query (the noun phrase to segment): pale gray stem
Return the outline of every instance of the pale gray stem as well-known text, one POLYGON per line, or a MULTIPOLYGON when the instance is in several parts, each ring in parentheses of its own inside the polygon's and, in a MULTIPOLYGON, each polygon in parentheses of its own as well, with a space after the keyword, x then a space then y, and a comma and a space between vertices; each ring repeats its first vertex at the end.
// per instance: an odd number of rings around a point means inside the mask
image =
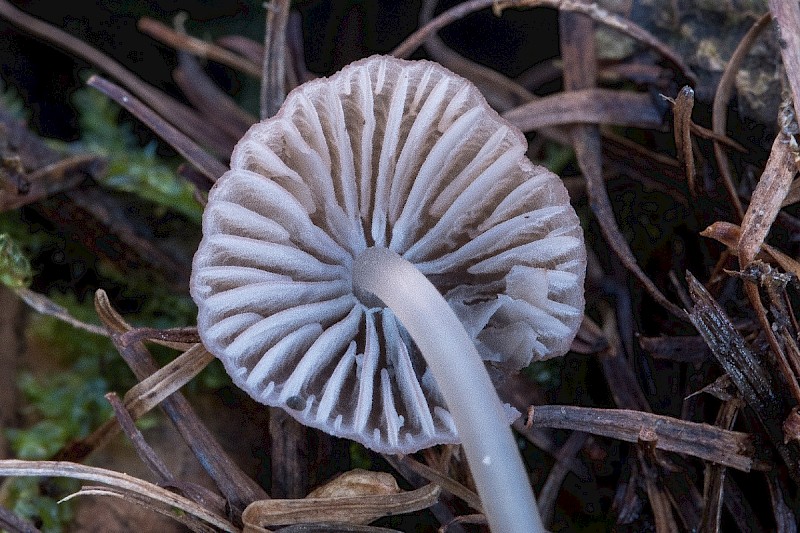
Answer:
POLYGON ((495 533, 544 532, 529 480, 501 403, 476 348, 453 311, 438 291, 417 268, 394 252, 382 247, 372 247, 362 252, 353 262, 353 285, 355 290, 373 293, 389 307, 407 330, 422 353, 442 394, 455 423, 491 529, 495 533))

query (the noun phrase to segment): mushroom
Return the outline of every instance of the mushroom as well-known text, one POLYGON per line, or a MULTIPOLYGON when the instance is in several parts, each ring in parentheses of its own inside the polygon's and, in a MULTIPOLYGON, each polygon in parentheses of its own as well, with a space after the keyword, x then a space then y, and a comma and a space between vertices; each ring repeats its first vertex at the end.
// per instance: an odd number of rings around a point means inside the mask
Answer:
POLYGON ((536 361, 566 353, 582 318, 585 253, 579 222, 559 177, 527 160, 525 136, 493 111, 472 84, 435 63, 375 56, 354 63, 328 78, 308 82, 291 92, 277 116, 253 126, 238 143, 231 158, 231 169, 212 187, 203 219, 203 238, 194 259, 190 291, 199 308, 198 329, 205 346, 221 360, 234 382, 258 402, 281 407, 299 421, 383 453, 410 453, 439 443, 462 443, 492 531, 542 531, 533 495, 508 422, 519 413, 501 403, 491 381, 536 361))

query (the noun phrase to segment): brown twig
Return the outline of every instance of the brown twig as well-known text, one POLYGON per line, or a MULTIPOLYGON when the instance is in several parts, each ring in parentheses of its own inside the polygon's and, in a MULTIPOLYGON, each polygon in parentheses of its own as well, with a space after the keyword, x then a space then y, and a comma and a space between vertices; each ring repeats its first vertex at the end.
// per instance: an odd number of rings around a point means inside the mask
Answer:
POLYGON ((158 479, 160 483, 174 483, 175 479, 167 466, 154 450, 145 440, 143 435, 136 425, 135 421, 125 406, 116 393, 111 392, 105 395, 106 398, 112 406, 115 416, 123 431, 133 445, 137 454, 142 461, 148 468, 158 479))
POLYGON ((444 27, 474 12, 491 7, 496 14, 507 8, 538 7, 548 7, 582 14, 625 34, 656 50, 674 64, 688 80, 695 82, 694 75, 678 54, 644 29, 630 21, 601 8, 596 5, 573 0, 470 0, 446 10, 409 36, 390 53, 396 57, 405 58, 425 42, 428 37, 444 27))
POLYGON ((674 452, 699 458, 743 471, 750 471, 755 465, 753 457, 754 452, 750 434, 730 431, 710 425, 686 421, 662 415, 624 409, 607 409, 554 405, 530 406, 527 425, 574 430, 609 437, 628 442, 635 443, 639 440, 641 431, 645 429, 654 433, 657 438, 656 447, 661 450, 674 452))
POLYGON ((0 16, 6 19, 12 24, 37 37, 85 60, 111 76, 154 109, 158 114, 169 119, 173 125, 180 128, 198 142, 211 147, 223 154, 227 154, 230 149, 229 141, 221 139, 208 129, 202 119, 192 110, 155 88, 149 85, 107 55, 93 48, 81 40, 52 25, 35 18, 16 8, 6 0, 0 0, 0 16))
POLYGON ((673 513, 668 490, 664 485, 660 458, 656 449, 659 438, 654 431, 648 428, 643 428, 638 437, 636 450, 645 487, 654 517, 656 533, 668 533, 678 531, 678 526, 673 513))
POLYGON ((556 500, 560 491, 565 478, 570 471, 568 464, 570 460, 574 459, 583 447, 588 437, 586 433, 576 431, 571 433, 556 455, 557 462, 552 467, 542 488, 537 497, 537 503, 544 524, 551 524, 556 506, 556 500))
POLYGON ((88 85, 97 89, 110 98, 121 105, 149 127, 155 133, 163 139, 196 168, 205 174, 210 181, 214 182, 227 171, 225 166, 206 152, 185 135, 140 101, 123 89, 110 81, 93 74, 87 82, 88 85))
MULTIPOLYGON (((732 94, 735 82, 735 77, 746 56, 758 37, 771 20, 771 13, 766 13, 754 23, 742 39, 726 65, 717 87, 712 106, 712 131, 719 135, 725 135, 726 125, 726 109, 732 94)), ((714 142, 714 152, 718 167, 730 201, 734 207, 737 218, 741 219, 744 215, 744 209, 740 200, 735 186, 727 156, 718 142, 714 142)))
POLYGON ((148 17, 142 17, 137 24, 138 29, 144 33, 174 49, 185 51, 197 56, 217 62, 254 77, 261 77, 261 68, 250 60, 213 43, 207 42, 175 30, 160 22, 148 17))
POLYGON ((691 297, 695 303, 688 317, 704 338, 720 364, 730 377, 748 405, 757 415, 770 439, 787 465, 789 474, 797 480, 800 476, 800 449, 795 442, 784 443, 782 424, 795 404, 780 372, 771 369, 765 360, 751 351, 740 334, 731 323, 724 311, 697 279, 687 272, 687 281, 691 297))
POLYGON ((290 0, 272 0, 265 5, 267 9, 264 54, 264 61, 262 66, 261 83, 260 115, 262 120, 274 116, 280 108, 286 96, 286 30, 289 17, 290 0))
POLYGON ((692 148, 691 133, 691 116, 694 105, 694 91, 688 86, 684 86, 674 100, 670 99, 673 105, 674 125, 674 136, 678 160, 683 164, 686 177, 690 192, 695 196, 698 192, 696 182, 696 173, 692 148))
MULTIPOLYGON (((233 139, 240 139, 253 123, 258 120, 245 111, 226 93, 219 88, 202 69, 198 60, 188 52, 180 51, 178 55, 179 65, 173 73, 173 77, 189 101, 206 117, 210 120, 215 127, 225 132, 233 139)), ((185 17, 175 16, 176 31, 180 35, 185 35, 185 17)))
POLYGON ((588 88, 558 93, 537 99, 514 108, 501 115, 523 131, 530 131, 548 127, 580 123, 589 124, 605 124, 654 129, 662 126, 662 113, 654 104, 651 97, 647 94, 598 88, 588 88))
POLYGON ((768 0, 769 8, 778 30, 778 40, 780 47, 782 60, 791 91, 795 109, 800 108, 800 6, 795 2, 780 0, 768 0))
MULTIPOLYGON (((220 490, 226 497, 235 515, 241 513, 248 504, 254 501, 268 498, 266 493, 232 461, 191 407, 187 400, 179 391, 162 400, 161 406, 172 421, 202 465, 216 483, 220 490)), ((112 337, 120 353, 140 381, 144 381, 159 370, 151 355, 141 342, 121 345, 118 337, 127 330, 118 328, 122 319, 110 305, 104 292, 97 291, 95 302, 99 317, 114 317, 105 323, 115 333, 112 337)))

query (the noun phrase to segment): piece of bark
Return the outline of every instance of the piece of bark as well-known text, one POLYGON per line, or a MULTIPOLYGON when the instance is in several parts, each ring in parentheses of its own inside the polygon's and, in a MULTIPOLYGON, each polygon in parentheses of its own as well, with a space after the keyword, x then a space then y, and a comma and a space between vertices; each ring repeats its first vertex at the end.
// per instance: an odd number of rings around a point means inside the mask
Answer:
POLYGON ((788 192, 793 177, 796 172, 793 155, 788 135, 780 132, 773 143, 768 161, 757 186, 753 193, 741 225, 741 233, 738 244, 738 253, 742 269, 753 261, 760 250, 788 192))
POLYGON ((697 364, 705 362, 710 356, 710 352, 704 340, 700 336, 652 337, 638 336, 639 346, 654 358, 686 363, 697 364))
POLYGON ((788 472, 796 481, 800 481, 800 449, 794 441, 784 444, 783 422, 789 415, 794 404, 782 375, 769 360, 755 353, 749 348, 739 332, 734 327, 723 310, 703 286, 691 273, 687 273, 687 281, 694 306, 689 312, 689 317, 694 326, 703 337, 717 360, 730 377, 748 405, 756 414, 773 444, 788 467, 788 472))
POLYGON ((528 415, 528 425, 534 426, 576 430, 634 443, 638 442, 641 432, 645 430, 652 433, 656 440, 656 448, 692 456, 748 472, 754 465, 754 451, 751 437, 745 433, 729 431, 706 424, 686 421, 661 415, 622 409, 605 409, 570 406, 548 405, 530 407, 528 415))
POLYGON ((656 533, 671 533, 679 530, 670 503, 670 495, 662 483, 661 464, 656 448, 658 437, 653 430, 643 428, 639 435, 637 445, 637 453, 645 487, 654 517, 656 533))

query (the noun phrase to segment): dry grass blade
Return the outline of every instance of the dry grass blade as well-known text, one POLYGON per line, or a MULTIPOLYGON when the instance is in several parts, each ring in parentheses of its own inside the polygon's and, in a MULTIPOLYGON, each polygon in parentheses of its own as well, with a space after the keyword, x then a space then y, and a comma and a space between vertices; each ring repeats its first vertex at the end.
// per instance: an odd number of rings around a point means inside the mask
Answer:
POLYGON ((18 516, 9 510, 2 506, 0 506, 0 530, 9 533, 39 533, 40 531, 34 524, 18 516))
POLYGON ((670 99, 673 105, 674 125, 674 135, 678 160, 683 164, 689 189, 693 194, 697 194, 696 175, 691 137, 691 116, 694 104, 694 92, 689 86, 684 86, 674 100, 670 99))
MULTIPOLYGON (((723 498, 723 489, 727 471, 723 465, 708 463, 705 468, 703 501, 705 502, 699 528, 701 533, 709 533, 719 531, 723 498)), ((715 425, 727 429, 732 428, 739 410, 743 405, 742 400, 736 396, 724 402, 717 415, 715 425)))
POLYGON ((124 401, 126 408, 135 419, 140 417, 155 407, 186 384, 208 365, 215 358, 202 345, 198 343, 163 367, 133 387, 125 394, 124 401))
MULTIPOLYGON (((500 112, 506 111, 521 104, 537 99, 535 95, 523 86, 500 73, 490 68, 465 58, 450 48, 435 33, 429 35, 423 45, 432 59, 469 80, 476 85, 492 107, 500 112)), ((420 15, 420 26, 423 27, 429 23, 433 17, 434 11, 438 2, 434 0, 424 0, 420 15)))
POLYGON ((87 486, 61 500, 63 502, 79 496, 108 496, 118 498, 137 505, 151 511, 175 520, 184 525, 191 531, 199 533, 213 533, 218 530, 208 525, 191 515, 176 511, 173 507, 155 503, 151 500, 139 497, 126 491, 111 487, 87 486))
POLYGON ((149 341, 178 350, 183 351, 192 347, 197 343, 201 342, 196 327, 184 327, 161 329, 142 327, 135 328, 128 326, 125 332, 121 333, 120 339, 123 344, 127 344, 132 342, 149 341))
POLYGON ((68 462, 58 461, 42 461, 0 460, 0 476, 32 476, 65 477, 103 483, 119 489, 125 493, 129 493, 144 499, 161 503, 189 514, 223 531, 236 532, 237 528, 226 519, 210 512, 188 499, 151 483, 125 474, 105 469, 68 462))
POLYGON ((551 405, 549 406, 533 406, 529 409, 528 422, 534 426, 576 430, 634 443, 638 441, 643 430, 652 431, 657 439, 656 448, 663 450, 689 455, 744 471, 749 471, 754 465, 751 437, 747 434, 725 430, 706 424, 691 422, 660 415, 623 409, 606 409, 551 405))
POLYGON ((109 337, 108 331, 104 327, 86 323, 74 317, 63 307, 44 295, 38 293, 26 288, 18 288, 13 290, 29 307, 42 314, 53 317, 74 327, 94 334, 109 337))
POLYGON ((95 309, 101 321, 105 324, 109 331, 119 334, 127 332, 133 329, 113 307, 111 304, 107 294, 103 289, 98 289, 95 293, 95 309))
POLYGON ((441 488, 435 484, 429 484, 419 489, 394 495, 366 496, 343 498, 316 498, 255 501, 247 507, 242 516, 245 526, 257 528, 314 522, 367 523, 383 516, 414 512, 427 508, 437 502, 441 488))
POLYGON ((656 449, 659 438, 651 428, 643 428, 639 435, 637 443, 637 454, 645 487, 654 517, 656 533, 671 533, 679 530, 672 509, 669 492, 663 481, 661 462, 658 456, 656 449))
POLYGON ((583 132, 576 132, 576 156, 587 180, 587 191, 591 201, 591 205, 604 237, 613 251, 620 259, 625 266, 637 279, 656 302, 669 311, 676 317, 684 320, 685 316, 681 309, 667 298, 644 272, 638 264, 616 221, 610 199, 605 188, 600 161, 601 146, 600 139, 583 132), (582 141, 578 144, 579 136, 582 141))
POLYGON ((703 286, 691 273, 687 273, 687 281, 694 306, 689 313, 689 318, 711 349, 720 364, 730 377, 750 408, 756 413, 772 442, 789 468, 789 473, 796 479, 800 478, 800 448, 794 443, 785 444, 782 423, 788 416, 794 403, 788 391, 783 375, 763 358, 756 355, 749 349, 741 335, 734 327, 723 310, 703 286))
POLYGON ((227 168, 215 158, 211 156, 180 131, 122 88, 101 77, 93 75, 86 84, 97 89, 122 106, 145 124, 156 134, 168 143, 184 158, 213 182, 225 173, 227 168))
POLYGON ((38 201, 56 193, 72 189, 86 180, 88 175, 93 175, 104 166, 104 159, 92 154, 78 154, 43 166, 26 175, 20 160, 12 158, 14 168, 8 168, 9 162, 8 156, 1 162, 3 179, 0 185, 0 212, 10 211, 38 201), (11 183, 11 176, 17 177, 18 183, 11 183))
POLYGON ((124 405, 117 394, 112 392, 105 395, 114 410, 115 417, 118 421, 123 431, 133 445, 138 455, 142 461, 154 475, 158 478, 160 483, 174 483, 175 480, 168 467, 147 443, 143 435, 135 423, 134 419, 124 405))
POLYGON ((791 184, 795 171, 792 152, 787 134, 780 133, 773 143, 769 159, 754 192, 742 222, 740 239, 737 245, 740 264, 744 267, 754 260, 760 249, 779 211, 791 184))
POLYGON ((250 60, 219 46, 176 31, 164 24, 148 17, 143 17, 138 22, 138 30, 175 49, 183 50, 199 57, 205 58, 222 64, 254 77, 261 77, 261 68, 250 60))
POLYGON ((537 497, 537 502, 544 524, 550 524, 556 508, 556 501, 565 478, 570 471, 568 464, 580 451, 583 447, 588 437, 587 433, 577 432, 572 432, 558 452, 556 456, 557 460, 548 474, 547 478, 542 488, 537 497))
MULTIPOLYGON (((318 533, 322 532, 329 533, 401 533, 398 530, 380 527, 349 524, 340 524, 329 522, 320 522, 309 524, 297 524, 279 529, 281 533, 318 533)), ((268 532, 268 530, 261 528, 246 528, 244 533, 268 532)))
MULTIPOLYGON (((176 392, 162 400, 161 406, 172 421, 190 448, 225 496, 235 515, 243 510, 250 502, 268 498, 264 490, 240 469, 220 446, 180 392, 176 392)), ((138 379, 145 380, 159 370, 154 360, 143 344, 138 342, 127 345, 120 344, 118 334, 113 337, 118 350, 138 379)), ((123 333, 128 330, 124 321, 108 302, 107 296, 102 290, 95 293, 95 307, 100 317, 109 328, 117 333, 123 333)))
MULTIPOLYGON (((770 13, 766 13, 753 24, 741 41, 727 63, 725 69, 717 87, 712 107, 712 128, 714 133, 718 135, 725 135, 727 114, 726 110, 734 89, 736 75, 748 53, 758 37, 771 20, 770 13)), ((727 156, 719 143, 714 142, 714 152, 718 167, 730 201, 734 208, 739 219, 744 216, 744 209, 737 193, 727 156)))
MULTIPOLYGON (((595 125, 577 125, 572 128, 572 138, 577 161, 587 181, 587 191, 592 209, 605 239, 625 266, 640 282, 655 301, 678 318, 684 319, 685 316, 680 309, 666 298, 639 266, 617 223, 603 177, 602 158, 602 146, 599 128, 595 125)), ((561 47, 564 64, 564 86, 567 91, 594 89, 596 82, 596 61, 594 45, 594 26, 591 20, 572 13, 561 12, 560 20, 561 47)), ((576 3, 586 8, 587 4, 576 3)))
MULTIPOLYGON (((734 224, 719 221, 713 224, 701 232, 700 235, 714 239, 727 246, 730 251, 735 254, 738 253, 738 244, 740 240, 741 232, 741 228, 734 224)), ((760 249, 760 253, 757 258, 771 261, 779 265, 784 271, 789 272, 800 278, 800 263, 782 252, 767 244, 763 244, 760 249)))
POLYGON ((656 50, 674 64, 688 80, 694 81, 695 77, 680 56, 650 33, 634 23, 595 5, 572 0, 468 0, 443 12, 407 38, 390 53, 397 57, 406 58, 425 42, 428 37, 449 24, 474 12, 491 7, 497 14, 506 8, 539 7, 546 7, 583 14, 600 23, 619 31, 656 50))
POLYGON ((591 88, 554 94, 527 103, 503 113, 503 117, 524 131, 530 131, 545 127, 580 123, 589 124, 603 124, 647 128, 659 128, 662 124, 662 114, 647 94, 596 88, 591 88))
POLYGON ((121 343, 126 344, 147 340, 156 344, 182 351, 192 347, 198 342, 196 328, 178 328, 166 330, 161 330, 149 328, 136 328, 129 324, 114 308, 111 304, 107 294, 103 289, 98 289, 95 293, 94 303, 97 314, 108 330, 118 335, 121 343))
POLYGON ((260 104, 261 120, 274 116, 280 108, 286 96, 286 32, 289 16, 290 4, 289 0, 273 0, 265 5, 267 9, 264 54, 261 78, 262 82, 260 104))
POLYGON ((483 512, 483 508, 477 494, 460 483, 434 469, 429 466, 417 461, 412 456, 400 456, 399 462, 407 466, 413 471, 427 480, 437 484, 444 490, 461 499, 476 511, 483 512))
POLYGON ((769 0, 769 6, 773 19, 777 25, 782 59, 791 90, 795 108, 800 107, 800 5, 796 2, 781 0, 769 0))
POLYGON ((179 52, 179 65, 173 72, 173 78, 185 96, 202 115, 207 118, 212 126, 226 132, 232 138, 241 138, 258 119, 245 111, 225 92, 219 88, 205 72, 196 58, 185 52, 179 52))
POLYGON ((108 56, 91 47, 83 41, 54 26, 33 17, 16 8, 6 0, 0 0, 0 15, 14 25, 42 40, 85 60, 117 80, 153 108, 160 116, 169 117, 173 124, 182 128, 199 142, 212 147, 220 153, 227 153, 231 147, 228 140, 218 138, 206 128, 203 120, 189 108, 144 82, 135 75, 108 56))

